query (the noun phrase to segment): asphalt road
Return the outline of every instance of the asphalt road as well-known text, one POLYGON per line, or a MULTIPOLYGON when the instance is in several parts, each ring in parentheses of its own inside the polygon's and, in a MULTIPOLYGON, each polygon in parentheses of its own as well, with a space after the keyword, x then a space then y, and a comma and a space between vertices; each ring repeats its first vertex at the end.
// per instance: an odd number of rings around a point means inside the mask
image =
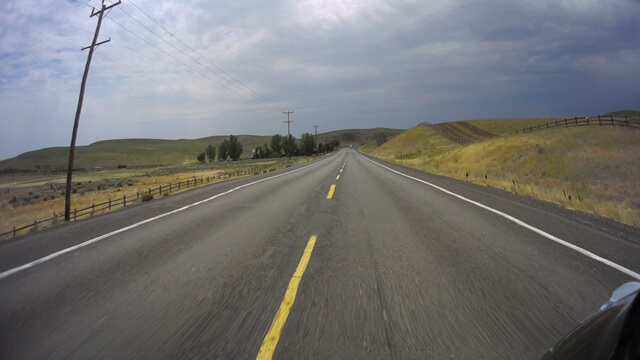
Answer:
POLYGON ((306 165, 202 188, 0 243, 0 359, 254 359, 268 342, 276 359, 537 359, 567 332, 606 301, 613 289, 634 277, 541 235, 541 231, 609 260, 633 272, 640 272, 640 230, 502 191, 427 174, 367 158, 348 148, 330 157, 306 165), (312 250, 308 246, 311 236, 318 237, 312 250))

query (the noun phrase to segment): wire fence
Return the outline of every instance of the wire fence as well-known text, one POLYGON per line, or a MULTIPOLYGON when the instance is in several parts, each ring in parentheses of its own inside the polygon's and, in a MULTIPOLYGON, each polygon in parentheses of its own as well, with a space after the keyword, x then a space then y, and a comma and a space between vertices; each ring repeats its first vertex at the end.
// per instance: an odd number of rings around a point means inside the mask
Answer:
POLYGON ((559 127, 595 126, 619 126, 640 128, 640 118, 632 117, 615 117, 611 115, 605 116, 597 115, 599 116, 587 117, 582 117, 566 118, 562 120, 556 120, 542 124, 539 124, 535 126, 526 127, 508 134, 510 136, 522 134, 534 131, 559 127))
MULTIPOLYGON (((70 221, 75 221, 85 217, 89 217, 135 204, 144 201, 152 199, 156 195, 166 195, 177 192, 211 183, 216 180, 229 179, 234 177, 245 176, 259 172, 277 169, 277 164, 267 164, 263 165, 253 166, 243 169, 228 171, 205 177, 193 178, 152 188, 142 192, 138 191, 136 194, 126 195, 100 203, 94 203, 89 207, 73 210, 70 215, 70 221)), ((54 213, 53 217, 41 220, 34 220, 34 222, 20 227, 15 227, 11 230, 0 234, 0 237, 9 236, 14 237, 24 231, 29 230, 37 230, 56 225, 64 221, 64 213, 54 213)))

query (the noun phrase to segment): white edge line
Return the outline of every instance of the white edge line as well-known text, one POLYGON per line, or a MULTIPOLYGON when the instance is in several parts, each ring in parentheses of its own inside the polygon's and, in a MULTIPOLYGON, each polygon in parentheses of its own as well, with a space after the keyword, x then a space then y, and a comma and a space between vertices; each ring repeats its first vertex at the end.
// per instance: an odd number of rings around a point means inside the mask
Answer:
POLYGON ((360 154, 364 159, 397 174, 427 185, 472 204, 496 214, 544 237, 569 248, 599 262, 609 266, 623 273, 640 280, 640 274, 602 257, 548 233, 529 224, 512 216, 478 202, 469 199, 426 181, 405 174, 390 168, 370 159, 360 154))
POLYGON ((133 224, 128 226, 111 232, 94 238, 84 242, 56 252, 15 268, 0 273, 0 279, 2 279, 19 272, 35 266, 65 254, 105 239, 117 234, 133 229, 142 225, 162 218, 185 210, 198 205, 205 203, 243 188, 265 181, 291 174, 321 163, 322 160, 285 173, 276 175, 245 184, 239 186, 211 197, 156 216, 133 224))

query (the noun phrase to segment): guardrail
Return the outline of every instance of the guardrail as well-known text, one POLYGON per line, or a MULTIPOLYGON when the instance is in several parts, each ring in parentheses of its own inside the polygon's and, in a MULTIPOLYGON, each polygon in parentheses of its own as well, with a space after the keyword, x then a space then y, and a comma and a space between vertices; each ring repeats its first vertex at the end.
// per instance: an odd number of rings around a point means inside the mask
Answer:
MULTIPOLYGON (((264 165, 254 166, 243 169, 219 173, 213 176, 187 179, 187 180, 151 188, 146 191, 130 195, 126 195, 100 203, 95 203, 88 207, 80 209, 74 209, 70 215, 70 221, 75 221, 83 217, 91 216, 113 210, 115 208, 122 208, 136 203, 145 195, 152 196, 158 194, 170 194, 174 192, 196 187, 200 185, 208 184, 215 180, 226 179, 235 177, 248 175, 260 171, 277 168, 277 164, 264 165)), ((54 216, 50 218, 42 220, 34 220, 34 222, 20 227, 15 227, 10 231, 1 233, 0 237, 9 235, 15 237, 18 233, 28 229, 38 229, 41 224, 43 228, 53 226, 65 220, 63 213, 58 214, 54 211, 54 216)))

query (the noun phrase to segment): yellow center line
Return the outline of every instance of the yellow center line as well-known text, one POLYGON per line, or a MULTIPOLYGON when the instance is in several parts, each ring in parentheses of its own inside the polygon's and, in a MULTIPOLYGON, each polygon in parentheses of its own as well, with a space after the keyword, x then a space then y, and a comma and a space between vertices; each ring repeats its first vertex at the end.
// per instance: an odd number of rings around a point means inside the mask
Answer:
POLYGON ((327 197, 327 199, 332 199, 333 196, 335 191, 336 185, 334 184, 330 187, 327 197))
POLYGON ((344 172, 343 171, 343 169, 340 169, 340 173, 344 172))
POLYGON ((337 175, 336 179, 337 181, 340 177, 340 175, 337 175))
POLYGON ((267 333, 259 351, 256 359, 261 360, 265 360, 272 359, 275 350, 281 335, 282 331, 295 300, 298 289, 301 279, 308 264, 318 236, 313 235, 309 239, 301 259, 289 283, 282 302, 267 333))

